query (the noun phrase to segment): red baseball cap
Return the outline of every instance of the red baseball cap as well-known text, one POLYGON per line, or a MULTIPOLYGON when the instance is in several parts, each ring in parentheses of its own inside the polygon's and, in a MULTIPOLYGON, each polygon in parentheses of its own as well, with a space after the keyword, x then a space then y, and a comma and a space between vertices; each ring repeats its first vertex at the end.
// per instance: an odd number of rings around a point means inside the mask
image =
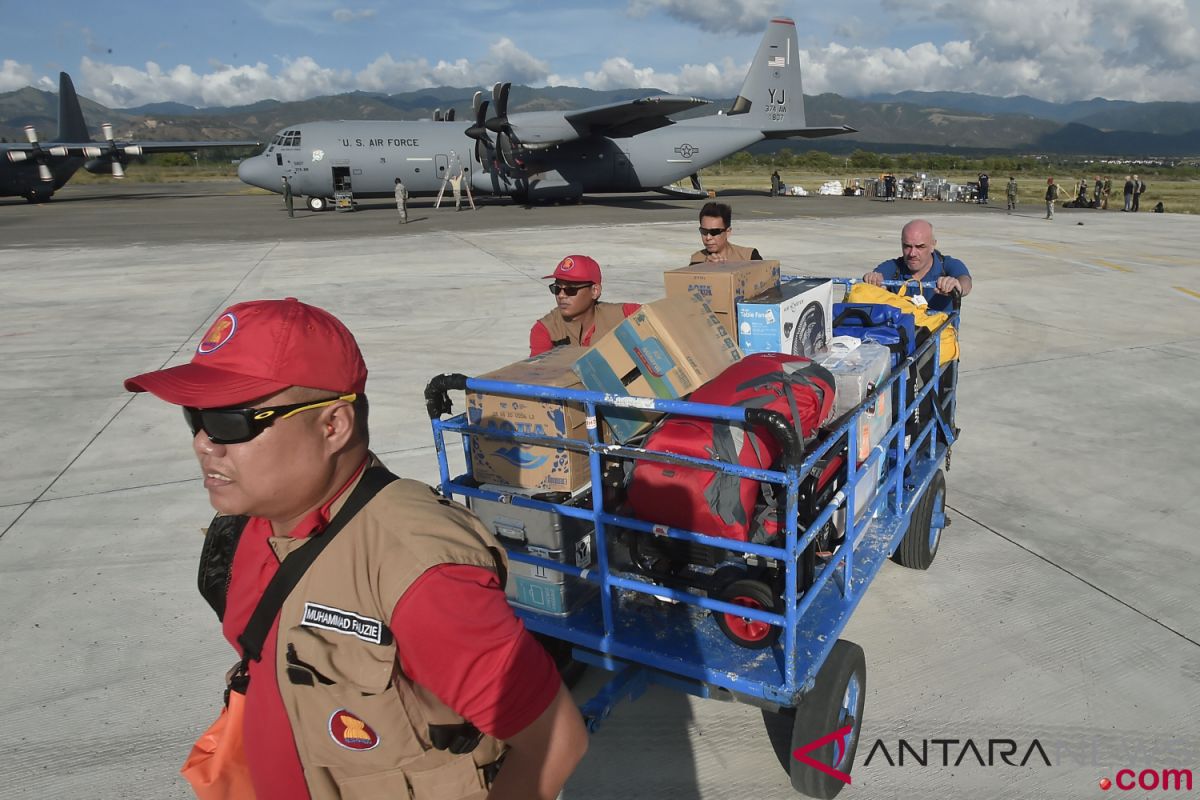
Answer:
POLYGON ((551 275, 543 276, 545 280, 550 278, 570 282, 589 282, 597 284, 602 282, 600 266, 594 259, 583 255, 569 255, 561 260, 551 275))
POLYGON ((190 363, 139 375, 124 381, 125 389, 134 392, 147 391, 173 404, 205 408, 216 408, 243 404, 297 385, 340 393, 363 393, 368 373, 356 340, 347 328, 330 313, 292 298, 244 302, 231 306, 219 316, 204 335, 190 363))

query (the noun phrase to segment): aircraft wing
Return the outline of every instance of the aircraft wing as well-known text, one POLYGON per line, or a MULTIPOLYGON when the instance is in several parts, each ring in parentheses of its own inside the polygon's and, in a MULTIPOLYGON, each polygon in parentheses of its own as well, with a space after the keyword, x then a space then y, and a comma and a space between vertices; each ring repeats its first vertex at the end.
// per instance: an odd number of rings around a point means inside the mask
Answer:
POLYGON ((704 105, 710 102, 699 98, 670 95, 660 95, 596 106, 564 114, 564 119, 584 135, 602 135, 612 137, 625 137, 673 124, 669 115, 704 105))

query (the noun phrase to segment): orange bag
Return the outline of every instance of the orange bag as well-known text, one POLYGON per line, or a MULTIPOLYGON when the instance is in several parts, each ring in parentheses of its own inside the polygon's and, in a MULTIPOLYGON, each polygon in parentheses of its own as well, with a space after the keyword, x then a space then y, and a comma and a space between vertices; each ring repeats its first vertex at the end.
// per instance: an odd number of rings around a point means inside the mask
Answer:
POLYGON ((198 739, 181 769, 181 773, 189 782, 199 800, 254 800, 255 795, 243 747, 243 725, 245 694, 231 689, 227 705, 216 720, 198 739))

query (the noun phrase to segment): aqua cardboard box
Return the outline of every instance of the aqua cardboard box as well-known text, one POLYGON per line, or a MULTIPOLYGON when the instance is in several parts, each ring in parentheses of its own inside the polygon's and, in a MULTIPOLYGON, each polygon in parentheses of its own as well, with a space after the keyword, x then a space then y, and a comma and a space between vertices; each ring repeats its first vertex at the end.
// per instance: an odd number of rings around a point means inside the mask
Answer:
POLYGON ((780 265, 778 261, 760 261, 738 262, 704 262, 664 272, 664 285, 668 297, 688 297, 698 293, 709 306, 711 310, 730 324, 736 313, 736 303, 780 285, 780 265))
POLYGON ((832 338, 832 282, 828 280, 792 280, 758 295, 738 302, 736 320, 739 344, 744 354, 765 352, 798 355, 813 358, 826 350, 828 341, 832 338))
POLYGON ((657 415, 647 411, 637 398, 679 399, 686 396, 742 357, 733 332, 698 295, 680 297, 669 297, 642 306, 580 358, 574 368, 584 386, 592 390, 630 399, 623 407, 607 410, 604 416, 616 441, 624 442, 648 428, 657 415))
MULTIPOLYGON (((589 482, 587 453, 559 447, 528 444, 473 435, 469 446, 474 477, 477 481, 545 491, 572 491, 589 482)), ((470 424, 502 432, 582 440, 586 440, 584 408, 577 404, 474 392, 467 392, 467 417, 470 424)), ((577 347, 560 347, 539 356, 512 364, 482 376, 486 379, 574 389, 583 388, 572 367, 585 350, 577 347)))

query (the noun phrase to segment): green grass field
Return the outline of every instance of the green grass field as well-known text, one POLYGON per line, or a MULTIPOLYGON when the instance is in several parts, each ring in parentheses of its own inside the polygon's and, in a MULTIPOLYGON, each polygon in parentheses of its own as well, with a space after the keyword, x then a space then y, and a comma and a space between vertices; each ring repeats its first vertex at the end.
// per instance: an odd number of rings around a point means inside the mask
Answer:
MULTIPOLYGON (((1148 175, 1143 177, 1148 187, 1140 202, 1142 211, 1149 211, 1157 201, 1163 201, 1166 212, 1200 214, 1200 179, 1148 175)), ((126 183, 176 183, 237 178, 237 165, 202 162, 199 166, 167 166, 151 164, 136 164, 128 166, 126 183)), ((769 191, 771 171, 760 168, 730 167, 718 165, 702 171, 701 177, 705 188, 719 192, 734 189, 769 191)), ((781 170, 781 176, 786 185, 799 184, 812 194, 827 180, 841 180, 844 184, 853 179, 867 179, 878 175, 847 172, 839 174, 781 170)), ((1046 176, 1022 176, 1018 177, 1020 203, 1040 202, 1044 195, 1046 176)), ((1064 200, 1074 195, 1074 187, 1082 175, 1056 174, 1055 179, 1061 185, 1060 195, 1064 200)), ((990 195, 993 203, 1004 204, 1007 175, 993 175, 990 195)), ((1111 176, 1114 194, 1110 195, 1110 209, 1119 209, 1123 202, 1121 195, 1124 178, 1122 174, 1111 176)), ((72 180, 81 184, 108 182, 113 180, 109 175, 93 175, 80 169, 72 180)), ((942 176, 956 183, 964 183, 977 179, 977 173, 950 173, 942 176)), ((1087 175, 1090 187, 1096 173, 1087 175)), ((261 191, 249 187, 246 191, 261 191)))

